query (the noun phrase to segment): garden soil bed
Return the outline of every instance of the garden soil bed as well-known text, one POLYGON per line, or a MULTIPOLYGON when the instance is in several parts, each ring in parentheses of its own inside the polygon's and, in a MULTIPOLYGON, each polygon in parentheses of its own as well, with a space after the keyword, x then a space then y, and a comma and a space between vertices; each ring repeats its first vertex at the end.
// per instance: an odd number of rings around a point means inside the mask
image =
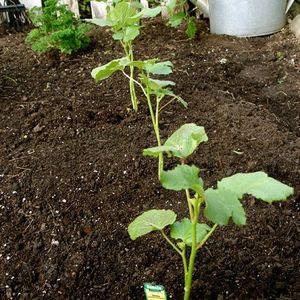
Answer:
MULTIPOLYGON (((145 100, 139 91, 140 108, 137 114, 131 111, 127 80, 120 73, 101 83, 95 83, 89 74, 93 68, 122 55, 122 50, 106 30, 96 29, 91 33, 93 45, 79 54, 69 57, 60 57, 56 54, 38 56, 23 42, 27 32, 2 33, 0 37, 0 283, 0 299, 143 299, 143 282, 155 282, 165 285, 170 299, 183 299, 183 277, 180 257, 155 233, 132 242, 125 228, 140 212, 153 208, 174 209, 180 218, 187 214, 184 194, 163 190, 157 179, 157 160, 142 156, 142 149, 156 144, 145 100)), ((239 227, 231 225, 219 228, 199 254, 196 265, 192 295, 192 299, 300 299, 299 259, 300 241, 299 237, 300 227, 299 197, 300 185, 300 108, 299 45, 287 29, 272 36, 242 39, 208 34, 207 23, 200 21, 200 33, 196 40, 187 40, 183 30, 169 29, 159 22, 148 22, 135 45, 136 56, 141 59, 157 57, 174 62, 174 73, 168 78, 176 82, 175 91, 189 103, 187 110, 177 103, 171 103, 161 113, 162 139, 166 138, 183 123, 192 122, 205 127, 209 138, 188 161, 200 167, 207 185, 215 185, 217 180, 235 173, 261 170, 295 188, 295 195, 287 202, 268 205, 249 197, 244 200, 248 218, 248 226, 239 227)), ((168 161, 166 168, 174 166, 174 161, 168 161)))

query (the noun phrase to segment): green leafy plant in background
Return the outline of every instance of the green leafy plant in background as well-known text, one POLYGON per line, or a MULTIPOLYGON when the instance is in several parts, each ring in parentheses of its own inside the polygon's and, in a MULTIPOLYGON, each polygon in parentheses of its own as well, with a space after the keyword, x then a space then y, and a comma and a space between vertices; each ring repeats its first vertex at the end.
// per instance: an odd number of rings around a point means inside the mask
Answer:
POLYGON ((32 30, 26 37, 26 42, 32 45, 32 49, 37 52, 43 53, 48 51, 51 49, 56 49, 65 54, 71 54, 76 52, 80 49, 87 47, 90 42, 90 38, 85 34, 90 30, 90 26, 77 20, 73 12, 72 12, 64 5, 60 5, 57 0, 46 0, 44 9, 34 8, 31 13, 32 22, 38 27, 32 30))
POLYGON ((167 10, 169 17, 168 24, 172 27, 178 27, 182 22, 186 22, 186 33, 189 38, 195 38, 197 32, 196 19, 195 17, 190 14, 189 6, 187 0, 170 0, 167 5, 167 10))
MULTIPOLYGON (((146 98, 158 146, 161 146, 159 122, 159 112, 174 100, 179 101, 185 108, 188 104, 179 96, 177 96, 170 88, 176 84, 172 81, 155 79, 151 77, 154 75, 167 75, 171 74, 173 65, 170 61, 165 61, 161 62, 157 59, 153 59, 142 61, 132 61, 128 56, 114 60, 102 66, 95 68, 92 72, 92 76, 95 80, 100 81, 110 77, 114 72, 120 71, 135 84, 140 87, 143 93, 146 98), (131 67, 136 69, 138 72, 138 80, 133 78, 125 72, 126 68, 131 68, 131 67), (162 106, 161 105, 165 97, 169 97, 169 101, 162 106)), ((158 170, 158 177, 160 178, 163 167, 163 154, 161 153, 157 156, 159 157, 158 170)))
MULTIPOLYGON (((160 13, 160 7, 152 8, 141 8, 136 2, 130 3, 125 1, 121 1, 109 7, 108 10, 107 19, 98 19, 86 20, 99 26, 106 27, 106 26, 110 28, 113 34, 113 39, 119 41, 123 48, 126 57, 129 62, 134 62, 133 41, 138 37, 140 33, 141 23, 141 18, 146 17, 153 17, 160 13)), ((129 65, 130 72, 129 79, 129 84, 132 106, 135 112, 138 110, 138 102, 135 89, 134 78, 134 64, 129 65)))
POLYGON ((167 171, 162 171, 160 181, 163 187, 170 190, 185 192, 190 217, 176 222, 176 213, 171 210, 152 210, 144 212, 128 225, 128 231, 132 241, 153 231, 159 231, 164 238, 181 257, 183 262, 184 278, 184 300, 188 300, 190 296, 194 266, 196 255, 217 228, 219 226, 228 224, 230 220, 237 225, 244 225, 246 221, 245 211, 240 201, 246 193, 269 203, 285 200, 294 193, 292 188, 270 177, 265 172, 241 173, 219 180, 215 188, 205 188, 203 181, 199 175, 200 171, 196 166, 186 165, 186 160, 197 148, 199 144, 208 141, 204 128, 191 123, 183 125, 167 139, 164 145, 150 148, 143 150, 144 155, 156 157, 164 153, 179 159, 180 163, 174 169, 167 171), (199 222, 200 216, 205 217, 208 222, 204 223, 199 222), (170 237, 166 234, 165 228, 170 227, 170 237))

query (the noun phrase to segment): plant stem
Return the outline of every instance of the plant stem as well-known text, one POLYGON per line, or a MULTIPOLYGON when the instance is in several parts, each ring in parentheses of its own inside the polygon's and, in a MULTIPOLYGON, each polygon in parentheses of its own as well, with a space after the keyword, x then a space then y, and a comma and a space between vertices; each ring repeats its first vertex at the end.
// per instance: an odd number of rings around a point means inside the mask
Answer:
MULTIPOLYGON (((132 104, 134 111, 136 111, 137 113, 138 107, 138 102, 136 94, 134 80, 133 81, 134 75, 134 66, 130 66, 130 79, 129 83, 131 99, 132 104)), ((129 57, 130 61, 132 62, 134 59, 132 47, 130 44, 129 57)))
MULTIPOLYGON (((189 190, 187 189, 185 189, 187 201, 190 215, 190 220, 192 221, 194 218, 194 212, 190 199, 191 199, 189 190)), ((183 157, 181 160, 181 164, 183 165, 185 164, 185 160, 183 157)))
MULTIPOLYGON (((129 66, 130 72, 129 81, 129 85, 131 100, 134 111, 137 111, 138 109, 138 101, 136 95, 135 87, 134 82, 135 84, 134 75, 134 66, 129 66)), ((123 43, 121 40, 121 43, 122 45, 127 58, 128 58, 130 62, 132 62, 134 61, 134 57, 133 53, 132 44, 130 43, 123 43)))
MULTIPOLYGON (((161 146, 160 134, 159 129, 159 103, 160 101, 158 97, 156 100, 156 110, 154 115, 151 99, 150 89, 148 85, 146 85, 146 96, 152 122, 156 138, 158 146, 161 146)), ((161 172, 163 168, 163 155, 161 152, 159 155, 159 156, 158 177, 160 181, 161 176, 161 172)))
MULTIPOLYGON (((158 146, 161 146, 160 134, 159 129, 159 109, 160 101, 162 100, 163 96, 159 97, 156 97, 156 103, 155 120, 155 124, 156 129, 155 129, 158 146)), ((159 154, 158 171, 158 177, 160 181, 161 173, 163 170, 163 166, 164 162, 163 153, 161 153, 159 154)))
MULTIPOLYGON (((162 101, 163 96, 159 97, 156 98, 156 103, 155 114, 152 106, 150 90, 149 86, 146 85, 146 88, 143 87, 141 83, 137 81, 133 78, 132 81, 140 87, 147 100, 148 107, 150 112, 151 119, 153 126, 158 146, 161 146, 160 132, 159 127, 159 113, 160 111, 159 106, 161 99, 162 101)), ((158 177, 160 180, 162 169, 163 171, 163 154, 161 153, 159 154, 158 173, 158 177)), ((123 71, 122 70, 123 75, 129 79, 132 78, 128 75, 123 71)))
POLYGON ((191 197, 190 199, 190 194, 188 189, 185 190, 186 194, 187 200, 190 216, 190 219, 193 220, 193 209, 192 205, 190 201, 191 197))
POLYGON ((163 230, 160 230, 160 231, 162 235, 174 250, 175 250, 181 257, 183 253, 180 251, 180 250, 168 237, 163 230))
POLYGON ((188 271, 186 276, 185 277, 184 299, 184 300, 188 300, 190 296, 191 287, 192 283, 192 278, 194 269, 194 265, 197 252, 197 224, 200 211, 200 199, 197 199, 197 200, 193 207, 192 206, 193 214, 193 219, 191 219, 192 227, 192 244, 191 251, 189 259, 188 271))
POLYGON ((186 257, 186 250, 185 247, 182 253, 182 257, 184 270, 184 283, 186 280, 186 278, 188 274, 188 267, 186 257))
POLYGON ((161 231, 160 231, 162 235, 173 249, 179 254, 182 258, 184 269, 184 280, 186 280, 186 277, 188 273, 188 268, 187 264, 185 248, 181 251, 180 250, 168 237, 164 232, 162 229, 161 231))
POLYGON ((214 225, 204 238, 201 242, 202 243, 198 244, 197 249, 200 249, 205 243, 213 233, 217 227, 218 225, 219 224, 214 224, 214 225))

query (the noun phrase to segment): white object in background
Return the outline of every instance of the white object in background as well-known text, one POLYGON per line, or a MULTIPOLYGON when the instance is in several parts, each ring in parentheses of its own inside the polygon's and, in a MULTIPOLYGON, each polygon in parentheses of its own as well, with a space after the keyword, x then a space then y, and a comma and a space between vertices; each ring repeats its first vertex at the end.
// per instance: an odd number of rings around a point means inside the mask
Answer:
POLYGON ((299 38, 300 40, 300 14, 298 14, 291 22, 289 26, 290 26, 290 30, 294 33, 298 40, 299 38))
POLYGON ((210 29, 211 33, 222 34, 244 37, 258 36, 270 34, 281 30, 286 23, 286 14, 295 0, 193 0, 192 2, 206 14, 209 15, 210 21, 210 29))
POLYGON ((107 6, 110 5, 106 2, 100 1, 101 2, 95 1, 90 1, 91 9, 92 18, 102 19, 106 19, 107 15, 107 6))
MULTIPOLYGON (((79 12, 78 1, 76 0, 59 0, 59 3, 62 4, 67 5, 72 12, 78 17, 80 16, 79 12)), ((20 0, 20 3, 25 5, 26 9, 30 10, 31 9, 34 7, 42 7, 42 0, 20 0)))
POLYGON ((147 0, 142 0, 140 1, 143 7, 145 8, 149 8, 149 4, 147 0))
MULTIPOLYGON (((90 1, 92 18, 102 19, 106 19, 107 15, 107 7, 111 6, 113 5, 113 1, 109 1, 109 0, 107 2, 101 1, 90 1)), ((148 8, 149 6, 148 1, 146 0, 140 0, 141 3, 144 8, 148 8)))
MULTIPOLYGON (((0 16, 0 24, 2 24, 6 19, 6 15, 5 17, 6 14, 5 13, 1 13, 0 16)), ((4 2, 5 1, 1 0, 0 1, 0 5, 4 5, 3 1, 4 2)))
POLYGON ((59 3, 65 5, 67 5, 70 10, 77 16, 75 17, 80 17, 78 2, 77 0, 59 0, 59 3))
POLYGON ((169 16, 167 6, 169 5, 170 1, 171 0, 165 0, 161 1, 161 15, 163 19, 168 19, 169 16))
POLYGON ((20 3, 25 5, 25 8, 29 10, 33 8, 34 7, 42 7, 42 1, 40 0, 20 0, 20 3))

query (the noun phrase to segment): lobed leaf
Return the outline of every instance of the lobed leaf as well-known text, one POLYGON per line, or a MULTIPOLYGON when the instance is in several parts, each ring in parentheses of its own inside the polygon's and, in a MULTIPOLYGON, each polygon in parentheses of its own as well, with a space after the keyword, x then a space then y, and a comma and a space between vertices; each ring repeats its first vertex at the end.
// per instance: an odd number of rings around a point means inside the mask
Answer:
POLYGON ((132 61, 128 63, 128 66, 133 66, 141 70, 144 69, 145 69, 145 65, 149 64, 153 64, 159 60, 156 58, 152 59, 142 61, 144 60, 138 60, 132 61))
POLYGON ((167 226, 173 224, 176 219, 176 213, 171 210, 157 210, 153 210, 147 211, 143 213, 139 216, 132 222, 128 225, 128 232, 132 240, 134 240, 141 236, 142 236, 153 231, 161 230, 167 226))
POLYGON ((245 212, 236 194, 235 194, 228 190, 224 189, 207 189, 205 192, 205 200, 206 204, 204 212, 206 218, 215 223, 220 225, 224 225, 228 224, 230 218, 232 217, 233 222, 239 225, 243 225, 246 223, 246 219, 245 212))
POLYGON ((191 189, 199 194, 203 192, 203 183, 202 179, 198 177, 199 170, 196 166, 178 165, 175 169, 168 171, 162 171, 160 180, 163 187, 170 190, 181 191, 179 190, 191 189))
POLYGON ((115 22, 111 20, 105 19, 101 19, 95 18, 93 19, 85 19, 85 21, 96 25, 102 27, 111 27, 115 25, 115 22))
POLYGON ((208 138, 203 127, 198 126, 192 123, 188 123, 183 125, 170 136, 167 140, 164 145, 167 146, 174 147, 174 150, 172 150, 172 154, 177 157, 181 158, 185 158, 192 154, 195 151, 199 144, 208 140, 208 138))
POLYGON ((139 20, 140 18, 137 14, 135 8, 130 5, 130 3, 126 2, 119 2, 110 10, 107 16, 107 19, 115 23, 116 28, 114 29, 119 30, 122 28, 136 24, 139 20))
POLYGON ((154 8, 144 8, 141 12, 137 14, 139 17, 143 17, 150 18, 157 16, 161 11, 161 7, 159 6, 158 6, 154 8))
POLYGON ((145 155, 157 157, 159 153, 167 152, 172 155, 183 159, 187 157, 193 153, 200 143, 204 142, 208 140, 208 138, 203 127, 198 126, 192 123, 188 123, 183 125, 170 136, 167 140, 163 146, 144 149, 143 154, 145 155))
POLYGON ((239 173, 229 177, 225 178, 218 182, 218 188, 228 190, 237 195, 238 198, 242 198, 244 194, 248 194, 252 195, 257 198, 270 203, 277 201, 284 200, 294 193, 293 188, 286 185, 280 182, 269 176, 265 173, 260 171, 261 172, 247 173, 239 173))
MULTIPOLYGON (((192 224, 190 220, 186 218, 185 218, 181 221, 175 222, 171 227, 171 233, 170 233, 172 238, 182 240, 186 245, 191 247, 192 243, 192 224)), ((210 230, 211 229, 208 225, 204 224, 200 224, 198 223, 196 227, 196 242, 197 244, 201 243, 201 242, 210 230)))
POLYGON ((105 79, 109 77, 114 73, 117 71, 122 70, 123 70, 128 63, 128 59, 125 57, 123 58, 113 60, 108 63, 104 65, 93 69, 91 73, 92 76, 95 80, 100 81, 105 79))
POLYGON ((130 26, 126 28, 125 31, 123 39, 125 43, 132 41, 138 36, 139 36, 140 32, 139 28, 141 27, 138 26, 130 26))
POLYGON ((113 39, 119 41, 119 40, 123 40, 124 39, 124 35, 125 35, 123 31, 117 31, 119 32, 115 32, 112 36, 113 39))
POLYGON ((168 24, 172 27, 177 27, 181 24, 184 19, 185 19, 186 15, 184 12, 181 12, 177 13, 173 15, 169 18, 168 24))
POLYGON ((159 62, 151 63, 149 60, 149 62, 145 64, 144 68, 146 72, 157 75, 167 75, 172 73, 172 69, 173 65, 170 61, 159 62))
POLYGON ((153 90, 158 90, 162 88, 164 88, 171 85, 172 86, 176 85, 175 84, 173 81, 165 80, 160 80, 149 78, 150 88, 153 90))

